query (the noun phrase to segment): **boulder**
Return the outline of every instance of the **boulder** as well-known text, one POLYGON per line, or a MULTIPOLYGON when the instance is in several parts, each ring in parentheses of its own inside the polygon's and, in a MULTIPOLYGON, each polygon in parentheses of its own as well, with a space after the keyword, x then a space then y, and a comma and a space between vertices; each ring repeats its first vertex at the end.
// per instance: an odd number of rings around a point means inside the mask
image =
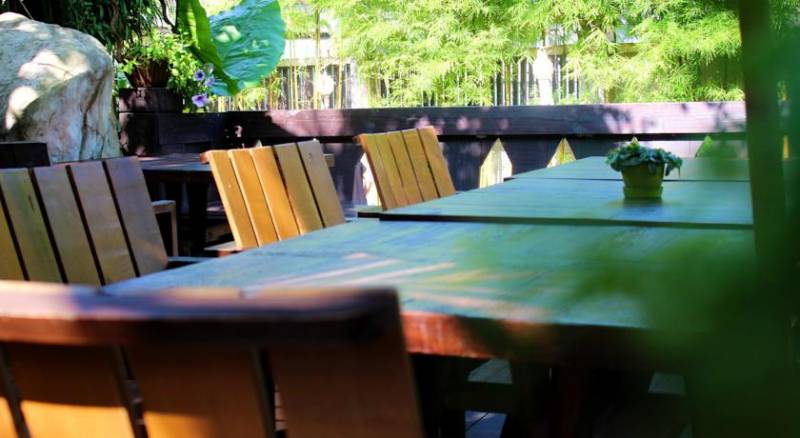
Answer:
POLYGON ((39 141, 47 143, 50 157, 53 162, 84 160, 117 156, 121 154, 120 144, 112 110, 112 89, 115 72, 113 60, 99 41, 88 35, 75 30, 31 20, 19 14, 5 13, 0 16, 0 141, 39 141))

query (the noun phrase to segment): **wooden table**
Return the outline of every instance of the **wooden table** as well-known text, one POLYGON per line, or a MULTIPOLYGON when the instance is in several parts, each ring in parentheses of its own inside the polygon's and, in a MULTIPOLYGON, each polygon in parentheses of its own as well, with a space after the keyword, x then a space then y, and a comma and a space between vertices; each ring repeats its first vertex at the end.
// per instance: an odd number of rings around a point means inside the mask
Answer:
MULTIPOLYGON (((188 210, 188 226, 190 237, 192 254, 201 254, 206 245, 207 209, 209 188, 213 181, 213 176, 209 165, 200 161, 200 154, 194 153, 174 153, 168 155, 148 157, 140 157, 144 174, 152 193, 156 192, 155 188, 160 184, 164 184, 166 198, 176 201, 179 208, 182 204, 184 185, 186 190, 188 210)), ((335 163, 334 154, 324 154, 329 167, 333 167, 335 163)))
MULTIPOLYGON (((561 363, 576 361, 619 366, 654 366, 652 352, 641 350, 641 340, 649 334, 641 302, 635 300, 636 282, 599 294, 585 294, 587 279, 611 269, 663 269, 672 248, 699 257, 720 251, 752 253, 752 234, 746 183, 710 181, 667 183, 663 204, 622 203, 622 190, 618 181, 542 180, 518 180, 382 214, 380 221, 361 220, 233 256, 113 285, 106 290, 117 294, 134 294, 167 287, 188 286, 234 286, 253 290, 266 287, 318 286, 368 284, 397 286, 400 291, 408 346, 412 352, 469 357, 495 357, 544 360, 561 363), (719 202, 707 197, 720 195, 719 202)), ((659 358, 662 370, 670 360, 659 358)))
MULTIPOLYGON (((701 264, 721 254, 743 254, 745 259, 754 257, 748 182, 716 179, 698 162, 695 181, 666 181, 663 202, 623 202, 621 181, 608 178, 595 159, 577 161, 571 170, 594 178, 567 178, 565 169, 552 169, 487 188, 383 213, 378 220, 360 220, 235 255, 107 286, 105 290, 113 294, 140 294, 171 287, 236 287, 250 291, 313 286, 378 285, 398 288, 407 347, 410 353, 463 358, 506 358, 514 364, 557 364, 564 369, 594 369, 684 371, 686 357, 651 348, 660 331, 652 325, 653 300, 664 300, 663 293, 676 293, 667 285, 659 296, 641 281, 677 271, 676 256, 701 264), (608 273, 636 272, 630 279, 608 283, 608 273), (594 175, 584 166, 599 169, 594 175)), ((562 394, 558 424, 579 424, 571 400, 579 400, 579 390, 562 394)), ((428 406, 438 406, 437 395, 421 394, 428 406)), ((516 394, 535 394, 542 390, 515 386, 516 394)), ((423 379, 422 388, 441 386, 423 379)), ((704 330, 701 323, 681 329, 704 330)), ((686 307, 688 315, 705 311, 686 307)), ((536 408, 522 408, 524 412, 534 412, 536 408)))
POLYGON ((135 294, 166 287, 189 286, 205 287, 230 286, 248 289, 349 285, 393 285, 400 291, 408 347, 411 352, 468 357, 496 357, 566 363, 575 361, 606 365, 653 366, 651 355, 639 348, 647 326, 641 303, 632 299, 635 289, 585 296, 584 282, 594 274, 601 276, 605 270, 641 266, 641 259, 650 262, 637 269, 661 269, 671 249, 690 250, 696 256, 724 249, 751 251, 752 231, 737 229, 679 229, 667 227, 596 226, 421 222, 361 220, 229 257, 109 286, 106 291, 116 294, 135 294))
MULTIPOLYGON (((736 181, 745 182, 749 181, 749 172, 747 160, 733 159, 701 158, 684 158, 682 168, 678 171, 674 171, 664 179, 668 181, 736 181)), ((510 179, 559 179, 622 180, 621 174, 610 168, 605 162, 605 157, 589 157, 559 166, 531 171, 513 175, 510 179)))

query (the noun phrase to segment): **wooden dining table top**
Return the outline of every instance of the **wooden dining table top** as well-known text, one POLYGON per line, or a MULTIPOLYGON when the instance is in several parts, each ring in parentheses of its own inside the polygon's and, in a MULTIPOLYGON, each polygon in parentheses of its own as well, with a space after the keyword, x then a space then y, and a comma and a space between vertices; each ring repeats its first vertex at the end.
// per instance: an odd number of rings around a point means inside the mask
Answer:
MULTIPOLYGON (((144 294, 167 288, 237 287, 249 291, 303 287, 387 285, 398 289, 409 352, 467 357, 489 357, 630 367, 679 367, 672 357, 642 347, 659 330, 651 325, 649 301, 638 278, 656 277, 675 268, 680 258, 713 257, 718 254, 754 254, 753 237, 746 182, 730 181, 665 182, 664 202, 650 205, 624 203, 619 181, 587 181, 553 178, 553 182, 536 179, 514 181, 385 213, 380 220, 359 220, 234 255, 110 285, 104 289, 109 294, 144 294), (631 281, 607 282, 609 272, 636 272, 631 281), (467 208, 477 211, 484 199, 486 212, 510 212, 502 221, 500 213, 464 215, 467 208), (437 215, 408 214, 412 211, 437 211, 437 215)), ((685 329, 702 330, 702 323, 685 329)))
MULTIPOLYGON (((719 158, 682 158, 683 165, 679 170, 675 170, 664 178, 668 181, 733 181, 746 182, 750 180, 747 160, 741 159, 719 158)), ((621 174, 606 164, 606 157, 586 157, 585 158, 558 166, 530 171, 514 175, 511 179, 525 179, 530 178, 557 179, 622 180, 621 174)))

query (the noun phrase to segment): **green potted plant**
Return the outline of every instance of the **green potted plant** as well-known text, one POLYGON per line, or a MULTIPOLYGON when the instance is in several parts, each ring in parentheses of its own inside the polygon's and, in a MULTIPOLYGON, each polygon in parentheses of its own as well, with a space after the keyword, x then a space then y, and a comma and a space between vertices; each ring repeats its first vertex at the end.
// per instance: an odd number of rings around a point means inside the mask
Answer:
POLYGON ((669 175, 672 170, 679 169, 682 165, 682 160, 673 154, 662 149, 652 149, 641 145, 635 137, 631 141, 620 147, 612 150, 608 153, 606 162, 613 169, 622 173, 624 182, 624 194, 627 199, 637 199, 660 198, 663 190, 662 184, 664 175, 669 175))
POLYGON ((130 42, 124 47, 120 69, 127 77, 132 86, 138 88, 166 88, 184 101, 184 108, 192 110, 204 106, 208 101, 210 87, 214 85, 213 66, 203 66, 192 52, 182 36, 154 28, 151 33, 130 42))

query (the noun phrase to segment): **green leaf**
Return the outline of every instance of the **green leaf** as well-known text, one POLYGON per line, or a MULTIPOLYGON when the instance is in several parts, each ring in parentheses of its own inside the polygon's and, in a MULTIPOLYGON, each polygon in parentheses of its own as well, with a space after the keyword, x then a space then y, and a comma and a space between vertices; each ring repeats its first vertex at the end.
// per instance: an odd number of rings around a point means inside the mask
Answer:
POLYGON ((263 80, 276 68, 285 48, 285 26, 277 0, 244 0, 237 6, 210 18, 211 31, 220 61, 219 65, 215 63, 215 67, 222 66, 225 73, 235 81, 234 88, 228 87, 231 94, 235 94, 245 89, 260 86, 263 80))
POLYGON ((244 0, 236 7, 209 18, 199 0, 180 0, 178 14, 181 30, 186 33, 193 50, 202 61, 214 66, 214 75, 218 80, 211 89, 213 93, 220 95, 235 95, 245 89, 261 85, 261 81, 275 69, 284 50, 285 25, 281 16, 280 6, 276 0, 244 0))
POLYGON ((227 90, 236 90, 237 82, 226 73, 217 49, 212 37, 211 26, 205 10, 199 0, 182 0, 177 2, 177 15, 180 28, 194 53, 204 62, 213 65, 215 70, 214 74, 223 86, 213 90, 216 94, 227 95, 227 90))

